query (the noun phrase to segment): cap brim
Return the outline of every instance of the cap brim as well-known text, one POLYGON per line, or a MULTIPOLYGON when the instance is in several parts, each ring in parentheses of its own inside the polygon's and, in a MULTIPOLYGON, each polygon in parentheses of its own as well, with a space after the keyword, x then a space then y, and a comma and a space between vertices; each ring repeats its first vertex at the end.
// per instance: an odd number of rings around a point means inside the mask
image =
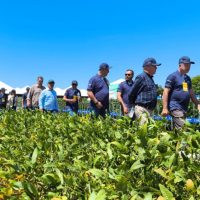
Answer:
POLYGON ((161 64, 162 63, 158 63, 154 64, 151 65, 155 66, 160 66, 161 64))
POLYGON ((195 62, 191 61, 190 64, 195 64, 195 62))

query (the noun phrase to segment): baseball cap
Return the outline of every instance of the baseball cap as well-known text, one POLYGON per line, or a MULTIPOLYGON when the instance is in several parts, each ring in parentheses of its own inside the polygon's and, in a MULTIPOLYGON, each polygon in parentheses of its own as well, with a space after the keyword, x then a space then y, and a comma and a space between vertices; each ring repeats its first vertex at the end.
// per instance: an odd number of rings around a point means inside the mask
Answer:
POLYGON ((162 63, 157 63, 155 59, 153 58, 149 58, 145 59, 143 63, 143 67, 150 65, 156 66, 160 66, 161 64, 162 63))
POLYGON ((99 70, 104 69, 110 69, 112 67, 110 66, 106 63, 102 63, 101 65, 100 63, 99 70))
POLYGON ((48 84, 53 83, 55 83, 54 80, 50 79, 48 82, 48 84))
POLYGON ((195 62, 191 61, 189 57, 187 56, 182 56, 179 60, 179 64, 183 63, 186 64, 195 64, 195 62))
POLYGON ((78 85, 78 82, 75 80, 73 80, 72 83, 74 85, 78 85))

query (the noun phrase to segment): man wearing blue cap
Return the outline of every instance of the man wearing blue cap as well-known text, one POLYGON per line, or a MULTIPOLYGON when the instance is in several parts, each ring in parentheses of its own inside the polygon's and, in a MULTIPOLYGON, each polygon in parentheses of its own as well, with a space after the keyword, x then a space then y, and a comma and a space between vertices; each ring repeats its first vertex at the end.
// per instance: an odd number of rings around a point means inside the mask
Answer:
POLYGON ((96 116, 98 117, 99 115, 103 117, 105 117, 107 111, 108 113, 109 109, 109 83, 106 77, 108 75, 110 67, 107 63, 102 63, 99 67, 99 69, 98 74, 92 77, 89 81, 87 91, 88 96, 90 99, 90 106, 93 111, 94 111, 96 116))
POLYGON ((148 118, 152 115, 154 109, 155 109, 157 102, 157 88, 155 82, 154 84, 153 76, 156 72, 158 66, 162 65, 161 64, 156 62, 157 61, 153 58, 146 58, 143 64, 143 73, 137 76, 129 94, 129 101, 133 103, 135 106, 135 117, 136 119, 140 119, 140 124, 143 124, 148 122, 148 118))
POLYGON ((191 61, 189 57, 185 56, 184 56, 179 59, 179 67, 177 71, 173 73, 168 76, 165 84, 165 88, 163 92, 163 106, 162 115, 164 116, 171 115, 173 120, 173 128, 179 129, 183 127, 185 122, 185 117, 188 107, 190 100, 191 99, 193 103, 197 106, 198 106, 198 110, 200 111, 200 106, 199 104, 200 102, 197 100, 192 88, 192 83, 190 77, 186 74, 189 72, 191 64, 196 64, 192 61, 191 61))
POLYGON ((76 80, 73 80, 72 83, 72 87, 66 90, 65 94, 64 95, 63 99, 66 103, 66 109, 67 111, 77 113, 78 111, 78 107, 79 109, 78 104, 80 100, 81 102, 81 93, 79 89, 77 89, 78 83, 76 80))

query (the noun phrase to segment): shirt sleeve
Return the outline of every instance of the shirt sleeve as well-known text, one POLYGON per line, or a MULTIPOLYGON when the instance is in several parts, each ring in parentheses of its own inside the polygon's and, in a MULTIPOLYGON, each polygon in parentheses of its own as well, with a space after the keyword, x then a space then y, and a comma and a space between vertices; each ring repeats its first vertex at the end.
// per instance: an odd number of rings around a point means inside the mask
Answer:
POLYGON ((166 80, 165 84, 165 88, 170 88, 170 89, 174 87, 175 82, 174 81, 174 76, 173 75, 169 75, 166 80))
POLYGON ((128 98, 129 96, 129 101, 132 103, 134 103, 137 97, 139 91, 142 89, 143 85, 142 82, 143 84, 143 77, 141 76, 137 76, 133 85, 129 93, 128 98))
POLYGON ((68 95, 68 90, 66 90, 64 95, 67 99, 68 95))
POLYGON ((121 82, 118 87, 117 92, 121 92, 122 94, 123 87, 121 82))
POLYGON ((59 109, 57 97, 57 93, 55 91, 55 108, 57 112, 59 109))
POLYGON ((44 109, 44 104, 45 92, 44 91, 40 94, 39 99, 39 107, 40 109, 44 109))
POLYGON ((94 85, 94 78, 91 78, 89 81, 87 89, 89 91, 93 91, 94 85))
POLYGON ((31 88, 27 95, 27 100, 31 100, 33 88, 31 88))

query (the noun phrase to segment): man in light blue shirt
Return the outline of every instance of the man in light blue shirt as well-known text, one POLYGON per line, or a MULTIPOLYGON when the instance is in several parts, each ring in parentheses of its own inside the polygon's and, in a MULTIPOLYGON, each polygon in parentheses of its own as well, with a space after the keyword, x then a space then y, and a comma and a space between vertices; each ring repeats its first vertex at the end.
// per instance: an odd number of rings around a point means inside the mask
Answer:
POLYGON ((54 84, 55 84, 54 80, 49 80, 48 83, 48 88, 42 91, 41 95, 40 93, 39 102, 39 109, 43 111, 58 112, 58 104, 56 91, 52 88, 54 88, 54 84))

